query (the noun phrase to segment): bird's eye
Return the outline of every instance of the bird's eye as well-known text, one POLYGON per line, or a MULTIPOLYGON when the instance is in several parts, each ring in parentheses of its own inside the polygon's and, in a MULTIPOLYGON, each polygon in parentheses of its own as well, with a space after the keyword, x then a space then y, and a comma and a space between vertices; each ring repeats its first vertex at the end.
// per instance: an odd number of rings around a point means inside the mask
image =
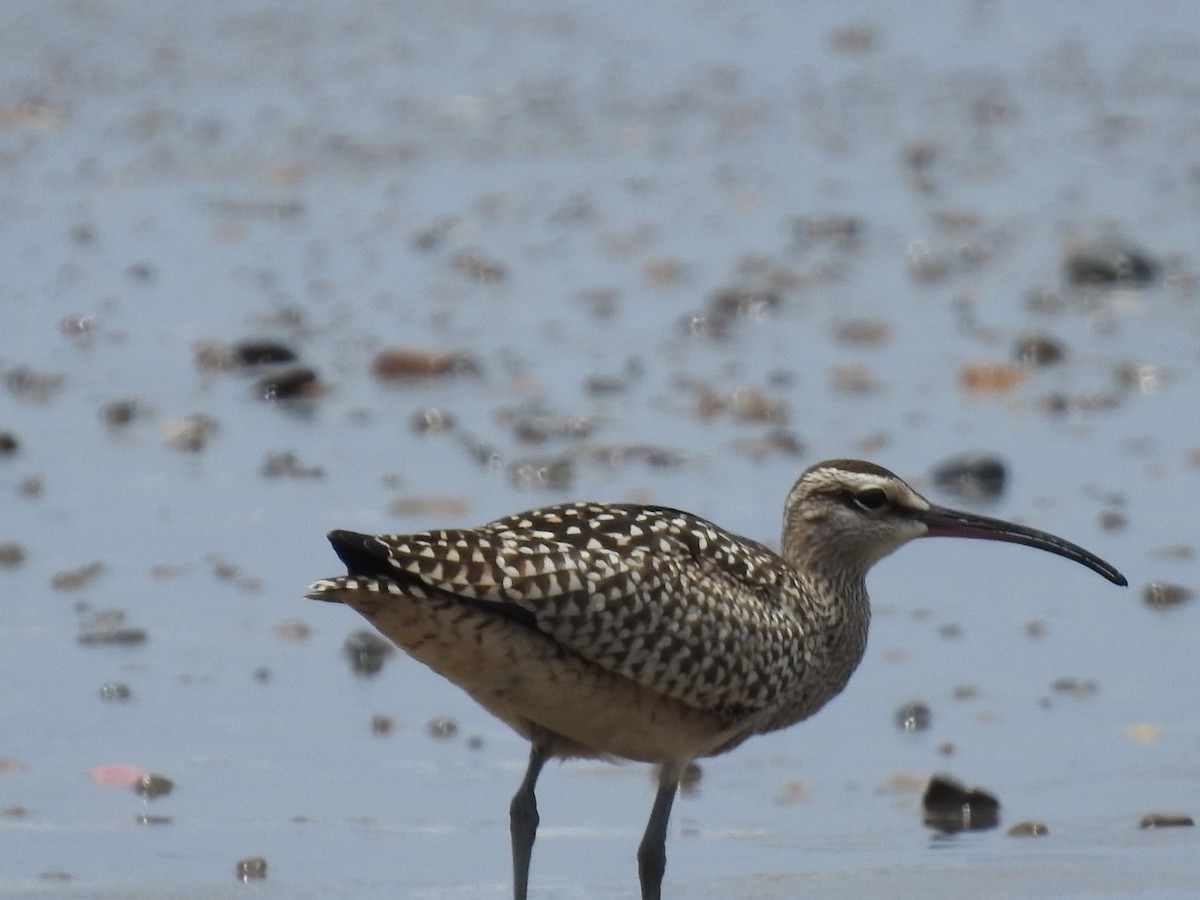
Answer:
POLYGON ((865 510, 872 511, 878 510, 884 507, 888 502, 888 498, 886 492, 881 488, 869 488, 856 492, 852 496, 853 502, 860 508, 865 510))

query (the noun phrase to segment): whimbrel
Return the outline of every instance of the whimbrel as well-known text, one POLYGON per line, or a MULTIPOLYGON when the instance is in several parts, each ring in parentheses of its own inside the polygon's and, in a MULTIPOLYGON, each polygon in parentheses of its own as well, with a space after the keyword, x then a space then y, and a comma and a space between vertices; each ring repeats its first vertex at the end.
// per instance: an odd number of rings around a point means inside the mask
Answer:
POLYGON ((809 717, 843 689, 865 652, 870 611, 864 576, 875 562, 912 539, 928 536, 971 537, 1024 544, 1076 561, 1122 587, 1128 582, 1114 567, 1082 548, 1054 535, 1004 521, 933 505, 890 471, 862 460, 830 460, 803 471, 785 501, 780 554, 689 513, 652 505, 568 503, 520 513, 471 529, 377 536, 335 530, 328 536, 349 574, 313 583, 308 597, 348 604, 407 653, 458 685, 532 743, 528 767, 510 806, 514 898, 524 900, 538 821, 534 787, 545 762, 552 757, 615 757, 660 764, 659 786, 637 856, 642 898, 660 898, 668 821, 681 773, 691 760, 726 752, 752 736, 781 729, 809 717))

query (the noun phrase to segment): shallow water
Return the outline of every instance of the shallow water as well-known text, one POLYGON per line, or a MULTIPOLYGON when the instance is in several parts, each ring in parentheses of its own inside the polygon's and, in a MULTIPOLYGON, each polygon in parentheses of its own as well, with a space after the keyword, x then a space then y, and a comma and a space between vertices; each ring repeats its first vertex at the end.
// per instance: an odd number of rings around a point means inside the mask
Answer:
MULTIPOLYGON (((818 8, 556 3, 156 4, 15 2, 0 9, 0 370, 0 427, 20 443, 0 464, 0 542, 19 542, 25 560, 1 571, 0 895, 18 897, 504 897, 508 889, 507 804, 525 763, 525 744, 435 676, 397 654, 374 679, 353 675, 340 645, 362 623, 348 610, 300 599, 309 581, 338 571, 323 534, 332 527, 393 532, 472 522, 563 498, 642 499, 687 508, 773 544, 783 496, 800 468, 827 456, 868 456, 933 495, 932 465, 963 450, 989 450, 1009 463, 1009 490, 984 512, 1034 524, 1085 544, 1130 576, 1125 592, 1062 560, 1014 547, 931 541, 903 549, 871 574, 876 615, 868 657, 844 694, 809 722, 704 763, 698 792, 675 807, 666 885, 671 896, 1193 897, 1200 887, 1195 829, 1138 830, 1145 812, 1200 812, 1197 604, 1153 611, 1140 598, 1151 580, 1196 587, 1197 392, 1200 22, 1189 3, 921 4, 818 8), (289 344, 327 387, 303 407, 259 400, 255 372, 200 370, 196 346, 262 337, 289 344), (1003 804, 1000 829, 942 839, 921 825, 920 785, 938 770, 993 791, 1003 804), (1069 255, 1114 235, 1144 249, 1162 268, 1151 284, 1072 288, 1063 273, 1069 255), (465 353, 479 372, 393 385, 372 376, 374 354, 393 345, 465 353), (1004 389, 966 389, 963 370, 982 362, 1013 363, 1015 341, 1032 332, 1061 341, 1068 356, 1004 389), (173 779, 175 791, 155 800, 91 782, 89 769, 128 762, 173 779), (81 622, 114 607, 148 638, 133 647, 79 644, 81 622), (555 489, 518 487, 511 465, 567 459, 567 484, 555 489), (163 430, 200 412, 219 428, 198 453, 172 447, 163 430), (726 322, 705 313, 716 293, 735 288, 762 301, 726 322), (914 735, 896 730, 894 710, 913 698, 931 705, 932 728, 914 735), (264 459, 284 450, 323 477, 264 477, 264 459), (449 433, 418 434, 412 416, 434 406, 455 416, 449 433), (104 570, 82 588, 55 589, 52 578, 98 561, 104 570), (236 883, 236 861, 257 854, 269 862, 265 882, 236 883), (100 412, 117 400, 135 400, 139 413, 127 426, 105 426, 100 412), (1023 819, 1045 822, 1049 837, 1017 840, 1003 832, 1023 819), (1076 698, 1051 687, 1060 677, 1096 682, 1096 693, 1076 698), (796 224, 855 222, 840 241, 796 224), (63 378, 40 399, 20 370, 63 378), (459 734, 438 740, 425 727, 438 716, 455 720, 459 734), (871 323, 879 340, 847 340, 844 324, 871 323), (629 446, 653 447, 678 465, 650 465, 629 446), (131 688, 127 702, 99 698, 112 680, 131 688), (396 719, 390 736, 370 733, 374 714, 396 719), (397 498, 429 512, 396 515, 397 498)), ((633 855, 654 791, 646 766, 574 762, 546 771, 533 879, 535 897, 630 896, 635 884, 633 855)))

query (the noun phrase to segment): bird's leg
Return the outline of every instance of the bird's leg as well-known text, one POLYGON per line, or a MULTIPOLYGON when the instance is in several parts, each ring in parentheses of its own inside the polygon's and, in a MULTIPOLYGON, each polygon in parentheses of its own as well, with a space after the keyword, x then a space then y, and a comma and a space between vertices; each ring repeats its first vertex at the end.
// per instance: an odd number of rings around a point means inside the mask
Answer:
POLYGON ((534 742, 531 747, 529 762, 524 778, 510 805, 510 824, 513 864, 514 900, 526 900, 531 855, 539 820, 535 795, 535 785, 547 757, 544 749, 534 742))
POLYGON ((671 761, 663 764, 660 774, 658 790, 637 856, 642 900, 661 900, 661 885, 666 865, 665 842, 671 810, 678 786, 686 761, 671 761))

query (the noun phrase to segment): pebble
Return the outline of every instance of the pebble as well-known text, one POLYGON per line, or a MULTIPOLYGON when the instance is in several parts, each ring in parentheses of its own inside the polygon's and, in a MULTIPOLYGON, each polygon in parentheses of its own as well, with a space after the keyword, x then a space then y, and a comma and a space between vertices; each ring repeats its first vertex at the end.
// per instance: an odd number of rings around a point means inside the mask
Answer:
POLYGON ((386 381, 448 376, 463 374, 479 374, 480 365, 472 358, 463 354, 441 351, 435 351, 413 348, 396 347, 379 351, 372 363, 372 372, 376 378, 386 381))
POLYGON ((243 882, 265 879, 267 875, 267 862, 265 858, 260 856, 242 858, 236 863, 235 872, 237 879, 243 882))
POLYGON ((372 716, 370 724, 371 733, 376 736, 387 736, 393 733, 396 727, 396 723, 393 717, 383 714, 376 714, 372 716))
POLYGON ((294 362, 297 358, 296 353, 290 348, 278 342, 262 340, 264 341, 247 341, 236 344, 231 351, 237 363, 243 366, 251 366, 294 362))
POLYGON ((1094 696, 1098 693, 1098 685, 1094 680, 1069 677, 1063 677, 1055 680, 1051 685, 1051 690, 1057 693, 1064 694, 1080 700, 1094 696))
POLYGON ((37 372, 23 366, 18 366, 8 370, 5 374, 5 385, 12 394, 22 399, 40 403, 46 402, 53 398, 65 384, 65 376, 55 373, 37 372))
POLYGON ((903 704, 896 712, 894 716, 895 725, 901 730, 913 732, 926 730, 930 727, 932 720, 931 711, 927 704, 917 701, 903 704))
POLYGON ((162 434, 164 439, 171 447, 188 452, 198 452, 206 446, 209 440, 219 432, 217 420, 205 414, 192 414, 181 418, 171 420, 162 425, 162 434))
POLYGON ((284 619, 275 626, 275 636, 281 640, 290 643, 300 643, 309 639, 312 635, 312 626, 303 619, 284 619))
POLYGON ((997 457, 986 453, 966 453, 948 459, 934 466, 932 475, 934 483, 945 492, 971 501, 994 500, 1002 495, 1006 487, 1007 471, 1004 462, 997 457))
MULTIPOLYGON (((829 214, 827 215, 805 216, 798 217, 792 221, 792 232, 794 241, 799 250, 816 243, 829 243, 841 249, 854 249, 866 229, 866 222, 861 218, 851 214, 829 214)), ((834 36, 847 30, 843 29, 834 36)))
POLYGON ((137 765, 116 763, 99 765, 90 769, 87 774, 93 783, 107 787, 116 787, 131 788, 145 776, 149 774, 145 769, 137 765))
POLYGON ((1162 610, 1175 607, 1191 600, 1195 594, 1188 588, 1174 583, 1159 581, 1153 581, 1142 590, 1142 600, 1153 609, 1162 610))
POLYGON ((13 433, 8 431, 0 431, 0 457, 4 457, 14 455, 19 448, 19 441, 13 433))
POLYGON ((701 313, 685 316, 681 322, 682 330, 689 335, 719 340, 728 338, 731 326, 737 321, 763 322, 782 305, 783 299, 781 294, 775 290, 744 286, 735 286, 715 291, 710 297, 706 307, 701 313))
POLYGON ((100 417, 104 424, 113 428, 120 428, 128 425, 142 413, 141 405, 134 399, 122 399, 107 403, 100 409, 100 417))
POLYGON ((498 260, 488 256, 479 250, 465 249, 454 254, 449 261, 452 268, 476 281, 486 283, 497 283, 505 280, 508 276, 508 269, 506 265, 498 260))
POLYGON ((419 410, 410 417, 410 427, 413 432, 419 434, 437 434, 453 429, 457 423, 455 417, 450 413, 438 407, 427 407, 419 410))
POLYGON ((681 775, 679 782, 679 788, 682 794, 686 796, 696 796, 699 792, 699 785, 703 775, 703 770, 699 763, 693 760, 686 765, 681 775))
POLYGON ((508 465, 509 482, 515 487, 522 490, 537 489, 562 490, 569 488, 573 481, 573 465, 570 459, 566 457, 555 458, 516 460, 508 465))
POLYGON ((139 262, 127 266, 126 273, 132 280, 147 283, 153 280, 157 274, 157 270, 151 263, 139 262))
POLYGON ((304 366, 293 366, 263 377, 255 384, 255 392, 258 397, 267 401, 284 401, 310 399, 323 392, 324 388, 315 369, 304 366))
POLYGON ((744 423, 782 423, 787 419, 785 401, 768 394, 759 388, 748 386, 734 389, 727 394, 727 407, 735 420, 744 423))
POLYGON ((219 371, 273 364, 293 363, 297 358, 296 353, 288 347, 278 342, 250 340, 227 346, 208 342, 198 345, 195 356, 195 364, 202 370, 219 371))
POLYGON ((392 514, 405 517, 420 518, 462 519, 470 512, 470 502, 465 498, 449 496, 406 496, 393 499, 389 505, 389 510, 392 514))
POLYGON ((1014 357, 1019 363, 1029 366, 1045 366, 1060 362, 1066 358, 1066 352, 1064 346, 1054 338, 1043 334, 1030 334, 1018 338, 1014 346, 1014 357))
POLYGON ((324 468, 318 465, 303 465, 293 451, 277 451, 269 453, 265 458, 261 470, 264 477, 273 478, 283 477, 296 478, 320 478, 325 476, 324 468))
POLYGON ((442 217, 414 231, 409 238, 410 244, 414 249, 425 252, 429 252, 438 249, 459 224, 457 219, 450 217, 442 217))
POLYGON ((432 720, 427 724, 426 729, 427 733, 432 737, 443 740, 449 739, 455 737, 459 731, 459 726, 454 720, 447 717, 440 717, 432 720))
POLYGON ((1021 383, 1026 377, 1026 370, 1015 364, 988 362, 979 362, 966 365, 960 370, 959 379, 963 387, 972 392, 981 393, 997 393, 1006 391, 1021 383))
POLYGON ((577 415, 558 416, 541 410, 502 410, 499 418, 511 431, 515 440, 522 443, 531 444, 543 443, 553 438, 581 439, 589 436, 594 430, 596 423, 589 417, 577 415))
POLYGON ((680 453, 669 448, 647 444, 622 445, 612 444, 590 444, 582 449, 588 460, 611 469, 617 468, 636 463, 643 463, 651 468, 662 469, 678 467, 685 462, 685 457, 680 453))
POLYGON ((835 324, 833 330, 834 337, 838 342, 852 346, 869 347, 882 345, 890 339, 892 332, 892 326, 887 322, 879 320, 863 319, 856 319, 842 321, 835 324))
POLYGON ((1157 391, 1173 379, 1174 373, 1163 366, 1148 364, 1140 364, 1123 362, 1116 365, 1115 372, 1118 383, 1123 387, 1139 394, 1149 394, 1157 391))
POLYGON ((881 388, 881 384, 868 367, 860 365, 837 365, 831 369, 831 388, 835 393, 842 394, 861 395, 876 392, 881 388))
POLYGON ((1193 818, 1185 814, 1169 813, 1148 813, 1142 817, 1139 823, 1139 829, 1154 829, 1168 827, 1191 827, 1195 824, 1193 818))
POLYGON ((1129 726, 1125 729, 1125 733, 1128 738, 1136 743, 1147 744, 1156 742, 1162 738, 1163 730, 1160 726, 1150 723, 1136 723, 1129 726))
POLYGON ((25 551, 21 544, 14 542, 5 542, 0 544, 0 568, 9 568, 18 566, 25 560, 25 551))
POLYGON ((753 460, 762 460, 772 456, 795 457, 803 456, 807 449, 805 442, 793 432, 784 428, 774 428, 759 437, 737 440, 731 445, 735 451, 753 460))
POLYGON ((152 773, 145 773, 133 783, 134 792, 149 799, 153 799, 170 793, 174 788, 174 783, 166 777, 152 773))
POLYGON ((386 660, 394 654, 395 648, 391 643, 366 630, 356 630, 347 637, 343 645, 343 652, 350 661, 352 670, 359 675, 372 676, 378 673, 386 660))
POLYGON ((1013 837, 1040 837, 1049 835, 1049 831, 1046 825, 1040 822, 1028 821, 1024 821, 1015 824, 1008 829, 1006 835, 1013 837))
POLYGON ((1143 251, 1119 239, 1106 239, 1072 253, 1067 258, 1064 265, 1067 281, 1076 286, 1101 285, 1110 286, 1135 286, 1148 284, 1157 278, 1160 270, 1159 264, 1143 251))
POLYGON ((944 775, 934 775, 928 783, 923 798, 924 821, 926 825, 944 833, 955 833, 968 830, 985 830, 998 826, 1000 805, 995 796, 979 788, 969 787, 954 779, 944 775))
POLYGON ((806 801, 810 792, 807 783, 800 779, 789 779, 784 784, 775 800, 776 805, 785 806, 794 805, 806 801))
POLYGON ((134 645, 142 643, 147 639, 147 634, 143 629, 130 627, 125 625, 126 614, 120 609, 104 609, 81 622, 80 629, 79 643, 86 645, 101 644, 124 645, 134 645))
POLYGON ((22 478, 18 486, 18 493, 25 498, 32 499, 39 497, 44 493, 45 483, 43 477, 38 474, 31 474, 22 478))
POLYGON ((105 700, 109 700, 122 701, 130 699, 132 695, 129 687, 123 683, 117 682, 107 682, 100 687, 99 692, 100 697, 105 700))

